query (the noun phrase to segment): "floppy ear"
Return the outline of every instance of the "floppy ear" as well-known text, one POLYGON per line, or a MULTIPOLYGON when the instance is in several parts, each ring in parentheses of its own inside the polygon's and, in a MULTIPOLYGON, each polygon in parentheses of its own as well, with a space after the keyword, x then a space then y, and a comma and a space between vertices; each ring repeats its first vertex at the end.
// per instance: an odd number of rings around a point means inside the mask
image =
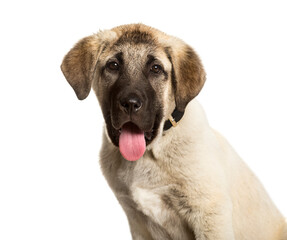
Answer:
POLYGON ((94 69, 101 48, 101 44, 99 39, 96 35, 92 35, 81 40, 70 50, 64 58, 61 65, 61 69, 65 77, 71 86, 74 90, 79 100, 83 100, 88 96, 91 89, 92 82, 94 69))
POLYGON ((189 46, 181 41, 177 39, 175 44, 169 48, 170 54, 170 59, 172 63, 173 67, 172 72, 173 84, 175 95, 175 100, 177 109, 182 112, 184 111, 186 106, 193 98, 197 96, 200 91, 205 83, 206 75, 200 59, 193 49, 189 46))

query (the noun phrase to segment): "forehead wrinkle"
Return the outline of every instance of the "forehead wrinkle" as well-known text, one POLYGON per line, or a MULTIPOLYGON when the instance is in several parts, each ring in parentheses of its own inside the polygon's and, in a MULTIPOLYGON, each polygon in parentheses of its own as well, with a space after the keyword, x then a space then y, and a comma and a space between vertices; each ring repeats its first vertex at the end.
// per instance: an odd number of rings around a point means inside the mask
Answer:
POLYGON ((139 76, 142 72, 146 63, 149 50, 146 46, 145 44, 126 44, 123 48, 123 56, 125 60, 125 66, 128 72, 129 73, 133 75, 135 77, 139 76))

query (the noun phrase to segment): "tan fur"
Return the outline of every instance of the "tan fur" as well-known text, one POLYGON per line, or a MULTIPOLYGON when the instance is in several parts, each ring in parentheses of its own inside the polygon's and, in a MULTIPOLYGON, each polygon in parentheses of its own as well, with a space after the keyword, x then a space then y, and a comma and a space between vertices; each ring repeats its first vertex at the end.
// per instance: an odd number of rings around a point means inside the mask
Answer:
POLYGON ((119 50, 124 52, 128 71, 136 77, 138 69, 143 65, 142 60, 151 52, 159 58, 169 73, 167 82, 153 82, 152 87, 158 90, 158 95, 163 105, 163 117, 157 137, 150 144, 142 158, 135 162, 129 162, 122 157, 118 148, 112 144, 105 127, 103 137, 103 142, 100 158, 103 173, 127 215, 133 239, 138 240, 184 239, 209 240, 287 240, 286 222, 271 200, 258 180, 224 138, 210 127, 202 108, 194 98, 199 92, 205 82, 205 74, 199 58, 191 48, 179 39, 167 35, 159 31, 140 24, 117 27, 83 39, 70 51, 64 59, 62 66, 62 71, 70 84, 74 89, 79 99, 85 99, 93 86, 102 108, 108 107, 104 104, 107 91, 113 84, 106 82, 100 74, 100 70, 106 60, 119 50), (162 130, 164 122, 171 114, 175 106, 186 111, 178 126, 165 131, 162 130), (133 31, 141 32, 140 39, 133 39, 133 31))

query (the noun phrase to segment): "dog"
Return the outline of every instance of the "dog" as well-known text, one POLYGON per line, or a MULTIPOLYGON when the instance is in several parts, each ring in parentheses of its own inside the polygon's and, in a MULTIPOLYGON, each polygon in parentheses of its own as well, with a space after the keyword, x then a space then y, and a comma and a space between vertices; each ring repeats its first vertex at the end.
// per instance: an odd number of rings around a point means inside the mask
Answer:
POLYGON ((275 206, 259 181, 224 138, 210 127, 203 110, 196 98, 205 83, 206 75, 199 56, 191 47, 181 40, 148 26, 141 24, 131 24, 117 27, 83 38, 65 56, 61 66, 62 72, 80 100, 85 99, 93 87, 101 108, 105 122, 102 147, 100 154, 100 162, 103 174, 127 216, 133 240, 185 240, 189 239, 204 240, 287 240, 287 226, 284 218, 275 206))

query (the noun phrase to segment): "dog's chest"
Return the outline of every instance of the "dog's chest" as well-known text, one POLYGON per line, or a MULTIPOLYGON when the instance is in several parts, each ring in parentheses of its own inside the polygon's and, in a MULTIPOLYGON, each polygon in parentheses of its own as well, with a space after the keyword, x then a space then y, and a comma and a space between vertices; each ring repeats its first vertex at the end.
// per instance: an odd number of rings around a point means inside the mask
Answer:
MULTIPOLYGON (((141 229, 142 232, 147 232, 145 236, 151 236, 151 239, 166 239, 181 240, 194 239, 192 231, 187 226, 185 222, 176 211, 172 205, 170 199, 171 189, 177 189, 176 179, 170 176, 173 175, 164 168, 160 167, 157 162, 152 159, 144 158, 137 162, 122 161, 121 164, 114 168, 112 167, 105 167, 102 169, 113 169, 113 171, 106 175, 106 176, 118 199, 127 214, 131 227, 131 232, 134 229, 141 229)), ((102 165, 106 164, 106 162, 102 160, 102 165)))
POLYGON ((188 239, 193 239, 193 235, 191 230, 187 226, 183 220, 172 205, 170 199, 170 191, 177 187, 175 180, 171 178, 167 172, 159 170, 157 165, 139 164, 138 167, 133 169, 133 177, 129 179, 131 182, 129 189, 129 196, 136 207, 135 211, 142 213, 145 219, 144 221, 146 226, 150 226, 151 230, 147 230, 153 235, 153 239, 179 239, 183 240, 188 239), (154 232, 156 228, 159 232, 154 232))
POLYGON ((162 198, 163 194, 163 189, 155 190, 147 189, 139 187, 135 187, 132 191, 132 197, 135 202, 137 205, 138 209, 142 212, 147 216, 148 216, 159 225, 164 225, 167 220, 171 217, 172 213, 165 205, 162 198))
POLYGON ((146 216, 147 220, 146 224, 150 226, 152 230, 149 231, 153 238, 154 239, 175 239, 182 240, 193 239, 193 235, 191 231, 187 227, 183 220, 179 216, 171 207, 166 204, 164 199, 167 195, 168 187, 162 187, 154 189, 150 189, 138 187, 135 187, 132 192, 132 197, 137 207, 138 211, 142 212, 146 216), (159 229, 156 232, 155 229, 159 229))
POLYGON ((166 225, 170 218, 174 218, 174 211, 165 203, 164 198, 165 196, 169 195, 170 188, 174 185, 168 178, 165 172, 161 172, 156 164, 151 163, 151 165, 149 161, 141 163, 139 162, 130 175, 130 178, 127 179, 129 183, 129 196, 136 205, 138 210, 151 219, 157 224, 162 225, 160 226, 166 225))

